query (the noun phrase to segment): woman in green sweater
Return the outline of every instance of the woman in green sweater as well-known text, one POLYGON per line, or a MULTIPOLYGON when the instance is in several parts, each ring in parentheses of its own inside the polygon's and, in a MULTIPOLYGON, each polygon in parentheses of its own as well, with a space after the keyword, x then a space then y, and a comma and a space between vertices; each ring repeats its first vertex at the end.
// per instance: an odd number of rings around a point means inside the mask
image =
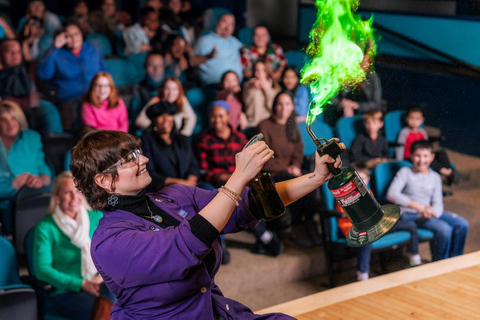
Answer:
POLYGON ((50 283, 55 289, 46 302, 45 310, 47 314, 72 319, 90 319, 91 312, 96 298, 102 295, 114 301, 114 297, 107 289, 97 271, 90 256, 90 240, 102 216, 101 212, 91 210, 82 194, 76 189, 70 172, 63 172, 57 176, 53 184, 52 199, 48 215, 36 226, 33 258, 35 274, 39 280, 50 283))

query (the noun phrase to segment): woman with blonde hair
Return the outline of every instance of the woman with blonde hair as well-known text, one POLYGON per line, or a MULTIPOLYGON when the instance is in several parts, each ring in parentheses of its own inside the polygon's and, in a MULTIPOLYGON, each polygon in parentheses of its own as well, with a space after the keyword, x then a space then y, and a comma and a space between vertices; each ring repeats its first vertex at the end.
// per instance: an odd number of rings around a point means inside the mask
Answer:
POLYGON ((158 96, 152 98, 148 104, 142 110, 137 118, 135 123, 139 128, 144 129, 148 128, 152 121, 147 117, 146 112, 150 106, 159 102, 164 101, 176 105, 176 111, 174 115, 174 119, 176 127, 183 136, 191 136, 197 123, 197 117, 194 111, 184 93, 181 82, 175 77, 169 76, 164 81, 159 90, 158 96))
POLYGON ((6 100, 0 103, 0 197, 7 197, 15 195, 19 189, 25 186, 31 188, 38 189, 42 187, 50 185, 51 179, 51 172, 45 161, 43 149, 40 134, 35 131, 28 129, 28 125, 24 114, 19 105, 15 102, 6 100))
POLYGON ((54 179, 51 203, 48 211, 49 215, 39 222, 35 229, 33 261, 35 273, 39 280, 47 282, 55 288, 46 301, 46 313, 52 316, 64 317, 70 319, 90 319, 93 306, 97 297, 102 296, 114 301, 113 295, 108 291, 96 269, 90 254, 90 246, 91 238, 103 214, 99 211, 93 211, 86 201, 84 196, 76 189, 71 172, 62 172, 54 179))
POLYGON ((120 97, 114 83, 113 79, 109 73, 103 72, 99 72, 93 77, 83 103, 82 110, 82 114, 83 124, 91 128, 106 130, 114 130, 128 132, 128 112, 124 102, 120 97))

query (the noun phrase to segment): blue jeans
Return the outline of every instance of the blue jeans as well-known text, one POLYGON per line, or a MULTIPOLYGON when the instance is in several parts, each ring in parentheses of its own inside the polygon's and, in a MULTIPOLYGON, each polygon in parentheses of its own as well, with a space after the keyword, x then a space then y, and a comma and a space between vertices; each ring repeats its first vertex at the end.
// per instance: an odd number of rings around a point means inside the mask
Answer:
POLYGON ((422 218, 416 213, 403 213, 401 219, 415 221, 418 227, 424 228, 430 230, 435 234, 431 244, 432 254, 432 260, 436 261, 463 254, 465 242, 469 225, 468 221, 462 217, 450 212, 444 211, 440 218, 430 218, 428 219, 422 218))
MULTIPOLYGON (((70 291, 68 292, 50 296, 45 303, 45 311, 50 316, 56 316, 74 320, 91 320, 91 314, 96 297, 84 291, 76 292, 70 291)), ((116 302, 115 296, 110 292, 104 283, 100 287, 100 296, 104 297, 116 302)))
MULTIPOLYGON (((398 223, 388 232, 403 231, 409 231, 411 238, 407 245, 407 253, 411 255, 418 254, 418 243, 419 243, 417 231, 417 227, 414 221, 409 220, 405 220, 399 219, 398 223)), ((356 253, 357 259, 356 266, 356 270, 364 273, 369 271, 370 265, 370 260, 372 248, 371 244, 365 246, 357 248, 356 253)))

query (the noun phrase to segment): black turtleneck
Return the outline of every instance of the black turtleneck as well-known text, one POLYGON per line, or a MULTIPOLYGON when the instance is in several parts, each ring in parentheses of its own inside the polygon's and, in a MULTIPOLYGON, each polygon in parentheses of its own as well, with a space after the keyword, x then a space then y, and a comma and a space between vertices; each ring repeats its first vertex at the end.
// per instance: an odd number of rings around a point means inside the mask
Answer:
MULTIPOLYGON (((164 229, 168 227, 177 227, 180 223, 178 220, 171 216, 149 200, 149 199, 146 195, 146 191, 144 189, 135 196, 118 196, 118 204, 114 206, 108 206, 107 210, 110 211, 121 210, 133 213, 138 216, 159 226, 164 229), (162 219, 160 223, 150 218, 151 214, 147 206, 147 201, 149 201, 149 206, 154 216, 159 215, 162 219)), ((188 220, 192 233, 207 246, 211 247, 216 238, 218 237, 219 233, 213 225, 202 216, 197 213, 192 219, 188 220)), ((203 260, 209 271, 211 271, 215 261, 214 251, 212 249, 203 260)))

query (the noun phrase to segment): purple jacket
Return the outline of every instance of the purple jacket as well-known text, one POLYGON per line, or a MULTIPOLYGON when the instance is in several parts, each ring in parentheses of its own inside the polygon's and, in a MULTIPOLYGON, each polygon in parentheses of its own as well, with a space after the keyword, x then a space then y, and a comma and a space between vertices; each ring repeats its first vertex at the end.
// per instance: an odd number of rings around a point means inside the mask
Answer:
MULTIPOLYGON (((94 263, 109 289, 118 299, 111 313, 112 319, 197 319, 206 320, 214 318, 214 311, 227 319, 294 319, 282 314, 255 315, 250 309, 236 301, 226 298, 215 284, 214 277, 218 270, 222 259, 222 249, 218 237, 210 248, 192 234, 188 221, 207 205, 218 191, 207 191, 202 189, 180 185, 173 185, 162 189, 156 193, 147 195, 165 212, 180 221, 180 226, 163 229, 156 225, 131 213, 119 210, 111 212, 106 211, 92 238, 91 251, 94 263), (215 261, 211 274, 201 261, 210 250, 215 250, 215 261)), ((258 222, 248 210, 248 189, 244 190, 240 206, 236 208, 222 233, 231 233, 255 226, 258 222)))

